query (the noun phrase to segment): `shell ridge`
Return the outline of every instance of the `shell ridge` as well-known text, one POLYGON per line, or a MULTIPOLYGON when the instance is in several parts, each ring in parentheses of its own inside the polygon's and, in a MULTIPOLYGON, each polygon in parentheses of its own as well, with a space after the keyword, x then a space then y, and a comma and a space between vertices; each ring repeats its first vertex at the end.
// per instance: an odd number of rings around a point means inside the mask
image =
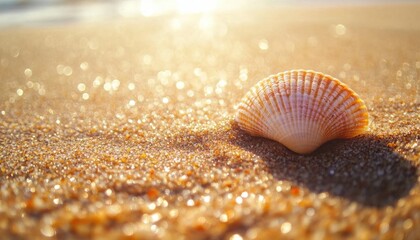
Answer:
POLYGON ((279 126, 276 126, 276 127, 279 134, 283 135, 284 133, 284 125, 289 121, 287 113, 288 112, 288 108, 286 104, 287 104, 285 100, 286 90, 284 79, 284 75, 282 74, 277 74, 275 80, 275 93, 278 93, 274 95, 277 103, 281 103, 277 106, 282 110, 278 113, 278 118, 281 123, 282 124, 275 124, 279 126))
POLYGON ((354 124, 357 123, 356 116, 357 116, 354 110, 352 110, 353 107, 356 108, 356 111, 362 107, 361 103, 354 100, 358 99, 354 92, 344 86, 346 85, 341 84, 342 92, 341 90, 340 95, 346 93, 347 95, 343 97, 340 102, 336 102, 335 107, 336 105, 337 112, 341 112, 345 115, 340 118, 332 119, 331 132, 340 130, 339 137, 344 132, 348 131, 349 127, 354 127, 352 128, 358 127, 354 124))
POLYGON ((300 114, 300 104, 302 100, 302 96, 300 93, 301 90, 299 84, 300 71, 295 71, 293 74, 293 80, 294 78, 293 85, 293 96, 292 100, 294 104, 294 110, 291 112, 295 113, 293 114, 294 120, 295 118, 294 125, 295 131, 300 132, 302 131, 301 124, 300 124, 302 116, 300 114))
MULTIPOLYGON (((322 118, 320 119, 325 119, 326 113, 329 107, 330 107, 328 103, 328 94, 327 96, 328 89, 332 81, 331 80, 329 76, 324 75, 322 79, 322 82, 326 84, 323 85, 323 90, 320 98, 322 102, 320 105, 323 111, 322 112, 322 118), (325 104, 322 104, 323 103, 325 104)), ((327 127, 325 124, 323 124, 321 125, 322 131, 326 132, 325 131, 327 127)), ((322 84, 321 85, 322 87, 322 84)))
POLYGON ((299 131, 303 131, 301 122, 303 122, 305 118, 305 117, 302 113, 303 110, 302 110, 305 97, 304 98, 303 89, 304 85, 302 80, 303 72, 302 70, 298 70, 296 73, 296 79, 295 83, 296 87, 295 102, 296 106, 296 110, 295 110, 297 122, 296 127, 299 131))
POLYGON ((311 113, 313 112, 310 110, 315 108, 313 107, 315 103, 314 99, 315 99, 312 94, 313 93, 312 88, 313 90, 314 77, 314 73, 311 71, 310 71, 305 74, 305 83, 307 83, 308 87, 308 91, 306 95, 308 99, 306 107, 306 111, 305 109, 304 113, 306 120, 306 121, 305 125, 306 129, 310 129, 312 124, 311 113))
POLYGON ((255 86, 254 86, 246 97, 247 107, 242 108, 247 112, 245 115, 249 115, 252 117, 246 117, 247 121, 246 125, 253 125, 251 126, 247 126, 248 129, 252 129, 254 135, 261 135, 270 129, 270 125, 267 121, 267 115, 272 114, 266 111, 267 109, 266 101, 264 101, 264 82, 260 82, 255 86), (251 123, 256 122, 256 125, 251 123))
POLYGON ((286 107, 284 102, 282 98, 281 98, 280 81, 278 77, 279 76, 276 76, 276 80, 274 81, 276 92, 278 94, 275 94, 276 100, 281 103, 281 106, 279 106, 282 110, 283 114, 286 110, 286 107))
POLYGON ((360 118, 356 115, 353 115, 354 118, 353 119, 349 117, 344 120, 342 120, 340 124, 340 122, 333 123, 330 128, 328 132, 335 132, 333 131, 339 132, 338 137, 343 138, 348 138, 344 136, 340 136, 344 133, 342 132, 348 132, 350 128, 354 129, 358 129, 360 128, 357 123, 359 119, 360 118))
POLYGON ((255 86, 248 92, 244 98, 241 103, 242 103, 239 107, 240 110, 239 113, 241 117, 239 118, 243 119, 242 124, 243 125, 244 125, 249 129, 252 127, 254 135, 255 134, 259 132, 263 132, 263 128, 265 124, 265 123, 261 117, 261 112, 257 110, 261 109, 261 107, 255 100, 256 90, 256 86, 255 86), (251 122, 255 122, 263 124, 263 127, 259 126, 259 127, 255 126, 251 126, 251 122), (246 118, 247 122, 244 123, 244 122, 246 118), (247 114, 244 113, 246 112, 247 114))
POLYGON ((339 81, 328 75, 326 75, 322 78, 328 81, 328 86, 324 94, 328 98, 323 97, 325 104, 325 110, 323 114, 325 116, 321 122, 322 126, 325 126, 323 135, 325 136, 325 141, 330 141, 328 140, 335 138, 342 133, 338 131, 330 131, 332 126, 334 126, 341 123, 346 122, 346 116, 339 116, 340 111, 338 106, 340 104, 336 102, 338 98, 342 97, 343 98, 347 98, 341 96, 346 92, 343 88, 339 81))
POLYGON ((280 77, 279 82, 279 89, 281 94, 282 102, 284 103, 285 107, 285 111, 283 112, 285 119, 286 122, 291 122, 290 115, 289 117, 290 105, 288 95, 288 88, 287 83, 285 79, 285 74, 282 74, 278 77, 280 77))
MULTIPOLYGON (((266 90, 270 106, 271 114, 276 115, 277 115, 280 113, 277 105, 274 98, 274 92, 272 86, 272 78, 268 78, 270 79, 267 79, 266 90)), ((271 126, 272 130, 278 129, 276 128, 281 124, 277 124, 275 120, 274 122, 274 119, 270 119, 271 121, 271 126)))
MULTIPOLYGON (((261 127, 257 127, 257 124, 250 124, 254 122, 260 123, 258 120, 258 118, 254 117, 254 113, 251 113, 248 109, 244 108, 245 109, 241 109, 238 113, 241 115, 238 115, 239 123, 240 127, 245 128, 254 133, 260 132, 262 131, 261 127), (247 113, 251 115, 250 116, 248 115, 247 114, 247 113)), ((263 122, 261 122, 262 125, 266 124, 263 122)))
POLYGON ((302 127, 306 132, 308 128, 308 127, 307 124, 308 126, 307 111, 308 107, 307 106, 308 104, 306 103, 310 102, 309 97, 306 93, 305 88, 309 87, 306 81, 306 73, 305 71, 301 71, 300 78, 300 83, 302 86, 300 94, 301 98, 299 99, 301 99, 299 103, 299 109, 300 121, 304 123, 302 123, 302 127))
POLYGON ((280 112, 281 111, 280 106, 279 107, 277 100, 276 102, 275 93, 276 95, 275 86, 276 86, 274 77, 269 79, 270 83, 269 85, 271 96, 270 94, 271 98, 270 99, 272 106, 275 106, 276 110, 280 112))
POLYGON ((322 121, 323 126, 328 126, 325 130, 325 134, 327 138, 334 138, 334 136, 331 136, 329 132, 329 128, 331 125, 335 125, 335 122, 342 122, 342 116, 338 116, 337 113, 341 111, 339 110, 341 102, 339 104, 336 100, 343 96, 342 95, 345 91, 337 82, 335 79, 331 79, 332 85, 333 86, 328 89, 328 93, 331 97, 328 99, 327 104, 328 108, 326 109, 324 121, 322 121))
MULTIPOLYGON (((314 103, 315 107, 311 109, 311 119, 310 128, 308 129, 313 129, 315 125, 319 124, 320 119, 322 119, 324 110, 323 101, 323 92, 325 88, 324 76, 321 74, 317 72, 318 73, 315 73, 317 81, 316 90, 316 95, 314 99, 314 103)), ((318 131, 323 131, 324 126, 321 125, 318 130, 318 131)), ((323 133, 319 132, 319 135, 323 133)))
POLYGON ((286 105, 283 98, 282 99, 282 95, 280 87, 280 81, 277 79, 275 86, 275 94, 276 102, 281 104, 278 105, 281 110, 280 110, 279 114, 281 114, 279 117, 279 118, 281 122, 281 126, 279 123, 278 129, 280 130, 277 130, 283 134, 284 134, 284 127, 286 124, 288 120, 287 119, 288 115, 287 114, 287 110, 286 105))
MULTIPOLYGON (((292 96, 293 91, 292 88, 293 82, 291 82, 291 71, 287 71, 283 76, 284 78, 284 82, 286 86, 286 100, 288 104, 288 108, 286 113, 284 114, 287 116, 288 120, 288 123, 292 126, 285 128, 287 132, 288 131, 295 129, 293 115, 294 104, 292 102, 293 94, 292 96)), ((283 134, 288 135, 290 135, 286 132, 283 134)))
POLYGON ((340 113, 342 114, 337 114, 334 119, 331 119, 330 123, 327 129, 326 128, 326 133, 329 138, 333 138, 340 137, 341 134, 342 136, 342 131, 343 131, 346 125, 350 124, 349 118, 345 112, 344 111, 340 113))
POLYGON ((358 126, 354 125, 357 123, 354 118, 357 118, 356 115, 353 115, 353 118, 351 118, 352 114, 349 114, 347 111, 347 116, 345 116, 344 120, 343 120, 340 122, 334 122, 331 126, 329 130, 330 131, 340 131, 340 135, 343 133, 341 132, 346 132, 349 127, 354 128, 358 126))
POLYGON ((314 110, 319 108, 320 99, 319 101, 320 96, 319 93, 321 79, 320 81, 320 73, 316 72, 314 72, 312 78, 312 89, 316 88, 315 89, 310 110, 308 118, 309 124, 308 129, 312 129, 315 122, 319 120, 315 117, 320 114, 318 112, 317 114, 314 110))
POLYGON ((259 112, 254 104, 253 107, 248 109, 249 108, 244 108, 244 112, 245 110, 247 112, 247 116, 245 113, 245 116, 250 119, 249 124, 250 126, 252 122, 253 123, 258 123, 256 124, 252 124, 256 126, 252 126, 253 128, 258 129, 258 132, 263 132, 265 128, 266 130, 267 128, 266 123, 265 123, 263 118, 261 116, 261 112, 259 112), (250 110, 254 110, 255 111, 252 111, 250 110))
MULTIPOLYGON (((252 109, 254 109, 254 111, 258 113, 258 117, 260 121, 265 123, 264 121, 266 117, 265 116, 262 110, 264 109, 262 105, 262 100, 259 93, 260 84, 257 84, 252 90, 253 94, 251 100, 254 104, 252 109)), ((261 131, 267 130, 265 129, 261 129, 261 131)))
POLYGON ((303 115, 304 102, 307 99, 303 93, 304 92, 303 85, 303 78, 304 74, 302 70, 292 71, 290 75, 290 81, 292 86, 291 91, 293 94, 291 100, 293 104, 293 108, 291 112, 291 116, 293 125, 291 127, 289 131, 289 135, 297 138, 297 142, 294 144, 304 144, 308 145, 309 144, 308 140, 312 139, 308 135, 309 132, 307 127, 305 126, 307 122, 306 116, 303 115))
MULTIPOLYGON (((294 104, 295 102, 296 110, 293 112, 295 112, 296 118, 296 123, 298 123, 301 121, 302 117, 301 111, 302 93, 302 75, 300 70, 299 70, 295 72, 295 94, 293 94, 295 97, 294 104)), ((296 124, 296 129, 298 130, 302 130, 300 129, 299 129, 301 125, 300 124, 296 124)))
POLYGON ((277 97, 277 87, 276 80, 275 76, 272 78, 270 78, 270 85, 269 83, 270 90, 272 94, 270 100, 273 106, 275 106, 276 110, 276 115, 279 115, 278 120, 274 120, 274 127, 276 132, 278 133, 282 132, 281 125, 282 127, 285 123, 284 120, 281 116, 283 112, 283 111, 279 105, 280 104, 277 97), (277 122, 280 121, 280 123, 277 122))
POLYGON ((294 71, 290 71, 289 75, 290 88, 289 101, 291 104, 291 110, 289 114, 292 120, 291 122, 292 124, 291 131, 297 131, 297 122, 298 122, 297 118, 296 114, 297 115, 297 97, 296 78, 296 71, 292 70, 294 71))
POLYGON ((309 74, 304 71, 301 72, 303 73, 302 80, 303 84, 302 89, 302 96, 303 100, 301 104, 301 116, 304 116, 305 120, 306 120, 305 125, 304 127, 307 128, 309 122, 307 118, 308 104, 309 106, 310 101, 305 99, 310 99, 309 94, 307 94, 307 90, 310 86, 311 81, 307 81, 307 75, 309 74))
MULTIPOLYGON (((311 71, 305 75, 305 81, 308 82, 309 88, 307 96, 308 98, 308 103, 306 107, 307 108, 305 112, 306 119, 306 123, 305 125, 306 129, 313 129, 313 124, 314 120, 312 116, 312 113, 318 108, 314 108, 314 107, 316 103, 316 96, 317 95, 313 96, 314 91, 312 90, 313 88, 313 83, 316 82, 317 87, 318 85, 318 80, 319 79, 315 78, 315 73, 311 71)), ((315 91, 316 95, 317 91, 315 91)))
POLYGON ((267 127, 268 127, 267 131, 271 132, 273 128, 275 125, 273 122, 273 119, 270 117, 269 116, 276 114, 271 103, 270 94, 270 90, 268 84, 267 85, 269 79, 266 79, 262 82, 265 83, 260 86, 261 88, 259 92, 261 99, 265 99, 264 104, 264 108, 261 109, 263 109, 265 114, 264 114, 266 122, 267 122, 267 127))

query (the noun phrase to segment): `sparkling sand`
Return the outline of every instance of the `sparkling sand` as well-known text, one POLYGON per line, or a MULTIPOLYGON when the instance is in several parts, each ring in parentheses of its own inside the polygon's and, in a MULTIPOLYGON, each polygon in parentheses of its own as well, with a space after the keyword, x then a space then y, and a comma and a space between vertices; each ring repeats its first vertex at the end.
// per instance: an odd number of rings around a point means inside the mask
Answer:
POLYGON ((38 239, 43 238, 78 239, 90 238, 105 239, 127 238, 154 239, 420 239, 420 184, 419 179, 420 147, 420 80, 420 5, 398 6, 389 5, 380 7, 350 7, 316 9, 290 8, 191 15, 175 15, 103 22, 0 30, 0 235, 2 239, 38 239), (366 134, 350 140, 338 140, 327 143, 311 155, 297 155, 275 142, 250 136, 238 129, 233 120, 237 104, 250 87, 266 76, 282 71, 299 68, 320 71, 339 78, 359 94, 368 107, 370 116, 369 130, 366 134))

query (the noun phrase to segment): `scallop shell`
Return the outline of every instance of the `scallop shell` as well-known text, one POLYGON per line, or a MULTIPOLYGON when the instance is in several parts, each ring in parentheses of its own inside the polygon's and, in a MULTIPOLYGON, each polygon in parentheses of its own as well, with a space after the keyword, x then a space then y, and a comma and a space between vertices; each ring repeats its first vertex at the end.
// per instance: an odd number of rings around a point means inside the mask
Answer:
POLYGON ((268 138, 277 141, 296 153, 303 154, 311 153, 324 143, 333 139, 342 138, 352 138, 366 131, 368 123, 368 115, 366 106, 356 93, 337 79, 325 74, 308 70, 291 70, 273 75, 257 83, 245 96, 239 105, 236 120, 240 128, 252 135, 268 138))

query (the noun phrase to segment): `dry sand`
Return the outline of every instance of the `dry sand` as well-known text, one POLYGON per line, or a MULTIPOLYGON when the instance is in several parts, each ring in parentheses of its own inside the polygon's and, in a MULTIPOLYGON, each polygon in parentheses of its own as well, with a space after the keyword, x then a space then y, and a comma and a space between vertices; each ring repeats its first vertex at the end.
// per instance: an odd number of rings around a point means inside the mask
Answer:
POLYGON ((1 30, 0 38, 0 235, 3 239, 42 238, 79 239, 83 238, 200 239, 270 239, 416 239, 420 238, 420 185, 419 181, 420 143, 419 91, 420 53, 420 6, 390 6, 380 7, 305 9, 276 9, 206 15, 168 16, 101 23, 1 30), (339 140, 328 143, 311 155, 300 156, 269 140, 252 137, 239 130, 233 121, 236 105, 248 89, 262 78, 274 73, 297 68, 317 70, 337 77, 347 84, 364 99, 369 109, 371 123, 367 134, 350 140, 339 140))

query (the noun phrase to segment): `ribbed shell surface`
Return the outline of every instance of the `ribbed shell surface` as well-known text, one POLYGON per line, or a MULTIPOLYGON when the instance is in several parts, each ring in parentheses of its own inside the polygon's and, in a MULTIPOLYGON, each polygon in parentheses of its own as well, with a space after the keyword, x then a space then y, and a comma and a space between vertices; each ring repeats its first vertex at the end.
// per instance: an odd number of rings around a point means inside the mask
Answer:
POLYGON ((352 138, 366 131, 368 123, 368 113, 365 105, 358 95, 347 86, 333 77, 317 72, 305 70, 293 70, 270 76, 257 83, 245 96, 240 103, 236 117, 239 127, 252 135, 264 137, 277 141, 291 150, 301 154, 310 153, 327 141, 338 138, 352 138))

